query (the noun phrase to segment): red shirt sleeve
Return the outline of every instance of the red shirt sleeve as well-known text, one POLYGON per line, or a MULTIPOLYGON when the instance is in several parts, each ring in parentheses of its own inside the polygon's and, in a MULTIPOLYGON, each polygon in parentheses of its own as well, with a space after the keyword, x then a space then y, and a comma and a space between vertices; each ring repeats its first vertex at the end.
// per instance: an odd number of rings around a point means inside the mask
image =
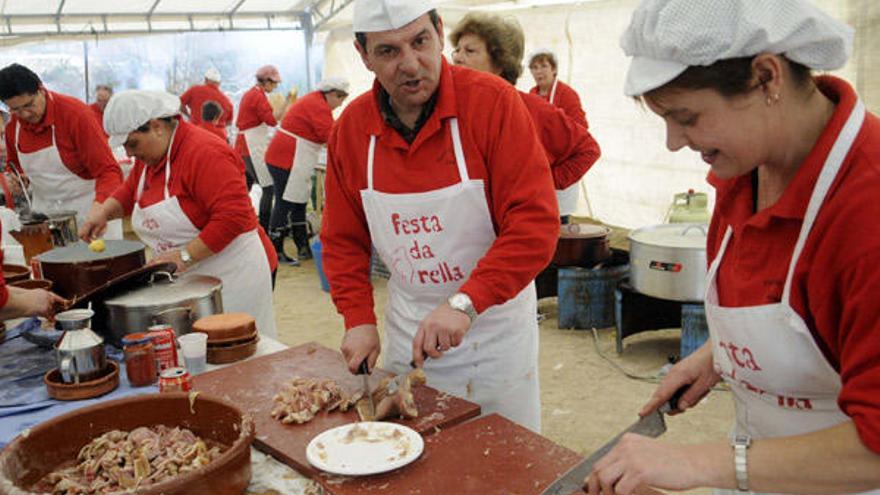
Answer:
POLYGON ((134 198, 136 193, 140 178, 143 173, 145 165, 142 161, 136 160, 133 168, 122 184, 116 189, 112 195, 113 198, 120 202, 122 206, 126 216, 131 215, 134 205, 134 198))
POLYGON ((232 103, 228 97, 220 91, 218 89, 220 99, 219 103, 223 111, 220 122, 223 127, 228 126, 232 121, 234 110, 232 103))
MULTIPOLYGON (((191 87, 185 91, 180 97, 181 104, 187 107, 190 107, 191 102, 193 97, 194 87, 191 87)), ((189 112, 192 114, 193 111, 192 108, 189 108, 189 112)))
POLYGON ((271 127, 277 126, 277 121, 274 116, 273 110, 265 94, 261 92, 262 97, 257 99, 257 105, 256 112, 261 122, 271 127))
POLYGON ((75 144, 83 166, 91 177, 95 179, 96 183, 95 189, 96 193, 95 201, 102 202, 111 195, 122 182, 123 174, 104 137, 103 129, 99 128, 92 115, 82 115, 78 114, 74 117, 64 116, 62 121, 58 121, 58 127, 62 126, 62 122, 69 123, 70 136, 75 144))
POLYGON ((567 115, 586 128, 589 128, 585 113, 582 107, 580 99, 576 91, 573 88, 561 82, 558 85, 556 99, 556 105, 563 109, 567 115))

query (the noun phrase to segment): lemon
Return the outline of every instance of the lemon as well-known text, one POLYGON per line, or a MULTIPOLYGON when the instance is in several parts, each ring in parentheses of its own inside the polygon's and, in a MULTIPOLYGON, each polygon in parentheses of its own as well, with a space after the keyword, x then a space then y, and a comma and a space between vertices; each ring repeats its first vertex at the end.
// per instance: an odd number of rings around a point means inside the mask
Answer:
POLYGON ((92 241, 88 246, 91 251, 96 252, 103 252, 106 248, 106 242, 102 239, 96 239, 92 241))

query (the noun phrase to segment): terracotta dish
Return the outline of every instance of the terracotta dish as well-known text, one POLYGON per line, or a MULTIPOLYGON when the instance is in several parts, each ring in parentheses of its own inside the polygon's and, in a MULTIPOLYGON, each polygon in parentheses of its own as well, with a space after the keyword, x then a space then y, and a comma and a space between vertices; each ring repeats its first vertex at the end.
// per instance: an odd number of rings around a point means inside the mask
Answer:
POLYGON ((192 326, 193 331, 207 334, 209 344, 214 343, 231 342, 246 338, 251 335, 256 333, 255 318, 245 313, 222 313, 203 317, 194 322, 192 326))
POLYGON ((116 362, 108 360, 107 369, 109 370, 102 376, 93 380, 82 382, 78 384, 70 383, 64 383, 58 369, 54 368, 44 375, 44 382, 46 386, 50 397, 59 400, 67 401, 80 400, 97 397, 110 392, 118 386, 119 382, 119 366, 116 362))
POLYGON ((252 340, 241 343, 229 345, 217 346, 208 345, 207 350, 207 362, 211 364, 226 364, 242 360, 251 356, 256 352, 257 344, 259 340, 258 335, 252 340))
POLYGON ((230 403, 205 394, 164 393, 142 395, 104 402, 59 416, 30 429, 26 434, 20 435, 0 453, 0 493, 17 495, 31 493, 27 491, 44 476, 59 466, 74 460, 81 448, 107 431, 115 430, 130 431, 141 426, 164 425, 171 427, 178 426, 186 428, 209 443, 222 445, 225 449, 218 459, 201 469, 183 474, 174 479, 144 487, 137 491, 138 495, 240 495, 248 485, 251 475, 250 446, 254 438, 253 420, 230 403))
POLYGON ((37 289, 51 290, 53 283, 51 280, 43 279, 27 279, 10 283, 10 285, 21 288, 30 290, 37 289))
POLYGON ((9 284, 20 281, 27 280, 30 278, 30 271, 28 267, 19 265, 3 264, 2 268, 4 280, 9 284))

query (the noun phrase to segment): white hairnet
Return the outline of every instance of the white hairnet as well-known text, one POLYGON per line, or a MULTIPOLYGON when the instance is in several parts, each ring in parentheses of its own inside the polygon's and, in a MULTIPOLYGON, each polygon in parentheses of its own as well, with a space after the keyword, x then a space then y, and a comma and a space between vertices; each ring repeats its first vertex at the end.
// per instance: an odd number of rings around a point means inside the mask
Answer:
POLYGON ((555 53, 549 48, 544 47, 540 47, 533 50, 528 56, 527 60, 529 65, 532 63, 533 59, 541 55, 546 55, 551 57, 555 60, 557 60, 555 53))
POLYGON ((204 74, 204 78, 211 81, 217 82, 221 82, 222 78, 221 73, 217 69, 212 67, 206 70, 204 74))
POLYGON ((355 0, 353 19, 353 32, 378 32, 398 29, 406 25, 435 8, 432 1, 428 0, 355 0))
POLYGON ((349 92, 349 82, 345 78, 337 77, 330 77, 322 80, 317 86, 317 90, 324 92, 335 90, 347 93, 349 92))
POLYGON ((625 85, 625 93, 630 96, 640 95, 657 88, 673 80, 690 66, 707 66, 724 59, 754 56, 763 53, 784 54, 788 59, 814 69, 829 70, 843 67, 851 53, 853 33, 852 28, 826 14, 806 0, 643 0, 632 16, 630 24, 621 38, 620 44, 626 54, 632 57, 625 85))
POLYGON ((104 112, 103 123, 105 131, 110 135, 110 148, 122 145, 127 139, 129 134, 153 119, 173 116, 179 114, 181 103, 178 97, 163 91, 127 90, 114 95, 107 104, 104 112))

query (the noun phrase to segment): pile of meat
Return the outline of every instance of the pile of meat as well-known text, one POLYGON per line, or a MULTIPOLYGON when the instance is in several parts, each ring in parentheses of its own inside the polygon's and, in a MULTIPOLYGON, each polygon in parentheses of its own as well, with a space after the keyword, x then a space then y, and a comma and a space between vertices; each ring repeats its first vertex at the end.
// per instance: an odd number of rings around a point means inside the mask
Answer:
POLYGON ((188 429, 160 425, 149 427, 141 427, 129 432, 114 430, 100 436, 81 449, 75 466, 59 469, 49 474, 38 483, 34 490, 59 495, 83 495, 100 494, 134 490, 140 487, 168 480, 181 474, 198 469, 210 463, 221 455, 221 449, 216 446, 209 448, 204 441, 188 429))
POLYGON ((410 419, 419 417, 419 413, 413 393, 413 388, 426 384, 426 377, 422 369, 418 368, 405 375, 400 375, 384 378, 371 394, 375 405, 375 414, 371 413, 368 399, 362 399, 357 403, 356 408, 361 421, 376 421, 386 419, 403 418, 410 419))
POLYGON ((331 411, 338 409, 345 412, 362 397, 362 393, 349 394, 333 380, 297 377, 278 393, 274 397, 275 406, 271 412, 272 417, 277 419, 286 424, 294 423, 299 424, 305 423, 314 418, 316 414, 322 410, 331 411))

